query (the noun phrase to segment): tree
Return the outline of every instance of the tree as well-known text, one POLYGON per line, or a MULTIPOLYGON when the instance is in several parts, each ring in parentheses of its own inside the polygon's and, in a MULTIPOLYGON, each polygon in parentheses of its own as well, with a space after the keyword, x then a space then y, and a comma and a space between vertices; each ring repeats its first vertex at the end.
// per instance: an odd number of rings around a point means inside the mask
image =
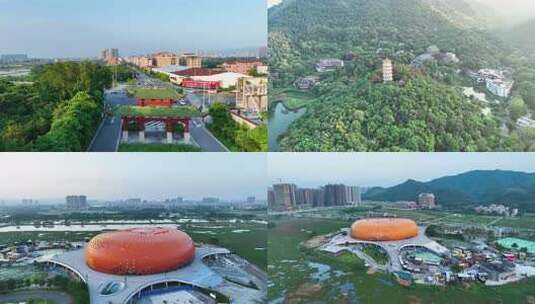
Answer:
POLYGON ((520 84, 519 85, 518 89, 520 93, 526 104, 530 109, 535 110, 535 83, 533 83, 535 80, 535 76, 530 80, 532 81, 527 81, 520 84))
POLYGON ((513 121, 515 121, 519 118, 527 113, 527 109, 524 101, 521 97, 517 96, 515 97, 514 97, 509 108, 510 116, 513 121))

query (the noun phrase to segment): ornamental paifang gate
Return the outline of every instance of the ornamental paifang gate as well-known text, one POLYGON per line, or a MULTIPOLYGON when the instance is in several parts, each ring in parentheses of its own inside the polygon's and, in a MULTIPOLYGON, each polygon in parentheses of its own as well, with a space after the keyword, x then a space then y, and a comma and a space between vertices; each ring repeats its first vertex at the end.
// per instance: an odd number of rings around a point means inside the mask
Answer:
POLYGON ((128 141, 128 126, 134 121, 139 128, 139 142, 145 142, 145 124, 149 122, 162 122, 166 125, 167 139, 167 143, 172 145, 173 141, 173 133, 178 122, 184 126, 184 142, 189 145, 190 141, 189 124, 191 117, 168 117, 146 116, 122 116, 122 126, 123 135, 122 137, 124 141, 128 141))

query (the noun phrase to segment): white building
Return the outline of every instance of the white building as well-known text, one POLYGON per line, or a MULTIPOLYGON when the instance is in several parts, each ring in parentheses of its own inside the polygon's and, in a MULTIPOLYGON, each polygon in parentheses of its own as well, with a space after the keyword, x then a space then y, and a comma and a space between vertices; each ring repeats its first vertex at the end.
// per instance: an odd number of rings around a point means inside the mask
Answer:
POLYGON ((525 116, 521 117, 518 119, 516 123, 518 128, 535 128, 535 120, 531 118, 530 114, 525 116))
POLYGON ((230 72, 223 72, 225 73, 213 74, 215 75, 199 76, 192 76, 191 79, 197 81, 210 81, 219 82, 222 89, 223 88, 228 88, 233 86, 237 86, 238 80, 242 78, 249 78, 250 76, 238 73, 230 72))
POLYGON ((486 86, 487 88, 491 93, 500 97, 506 98, 510 95, 514 82, 503 79, 486 79, 486 86))
POLYGON ((227 72, 223 70, 213 69, 195 68, 192 68, 173 72, 170 76, 170 81, 178 85, 182 84, 183 80, 190 79, 195 81, 214 82, 219 82, 221 88, 227 88, 237 86, 238 80, 242 78, 248 78, 252 76, 250 76, 238 73, 232 72, 227 72))
POLYGON ((321 73, 324 72, 328 72, 336 70, 340 68, 344 67, 344 62, 338 59, 334 59, 330 58, 332 59, 323 59, 319 61, 316 65, 316 70, 321 73))
POLYGON ((480 69, 476 75, 477 79, 477 83, 481 83, 485 82, 488 90, 493 94, 500 97, 507 98, 510 94, 514 83, 515 82, 508 77, 504 71, 491 69, 480 69))

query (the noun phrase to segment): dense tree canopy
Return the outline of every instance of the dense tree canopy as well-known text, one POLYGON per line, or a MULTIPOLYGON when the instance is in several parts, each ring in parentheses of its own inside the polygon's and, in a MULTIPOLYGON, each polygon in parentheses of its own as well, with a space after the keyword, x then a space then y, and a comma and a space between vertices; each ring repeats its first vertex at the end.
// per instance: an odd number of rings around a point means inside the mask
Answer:
POLYGON ((111 85, 111 71, 104 66, 90 62, 59 62, 35 67, 31 75, 32 84, 14 84, 6 80, 0 80, 0 151, 31 151, 35 150, 58 151, 80 151, 86 148, 98 124, 103 100, 103 90, 111 85))
POLYGON ((210 106, 209 113, 212 119, 212 123, 208 126, 213 134, 227 146, 231 151, 254 152, 267 151, 267 136, 268 134, 266 125, 263 124, 253 129, 241 125, 234 121, 232 118, 230 110, 225 104, 219 103, 215 103, 210 106))

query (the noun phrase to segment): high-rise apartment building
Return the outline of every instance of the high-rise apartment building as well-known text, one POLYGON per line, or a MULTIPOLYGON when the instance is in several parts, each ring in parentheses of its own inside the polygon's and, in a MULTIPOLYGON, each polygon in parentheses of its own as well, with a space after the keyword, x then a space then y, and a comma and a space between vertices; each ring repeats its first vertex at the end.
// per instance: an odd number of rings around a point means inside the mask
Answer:
POLYGON ((274 197, 274 201, 273 208, 275 211, 285 211, 294 210, 296 207, 296 192, 297 188, 295 184, 273 184, 274 197))
POLYGON ((87 197, 84 195, 70 195, 65 198, 67 208, 72 209, 83 209, 88 207, 87 201, 87 197))

